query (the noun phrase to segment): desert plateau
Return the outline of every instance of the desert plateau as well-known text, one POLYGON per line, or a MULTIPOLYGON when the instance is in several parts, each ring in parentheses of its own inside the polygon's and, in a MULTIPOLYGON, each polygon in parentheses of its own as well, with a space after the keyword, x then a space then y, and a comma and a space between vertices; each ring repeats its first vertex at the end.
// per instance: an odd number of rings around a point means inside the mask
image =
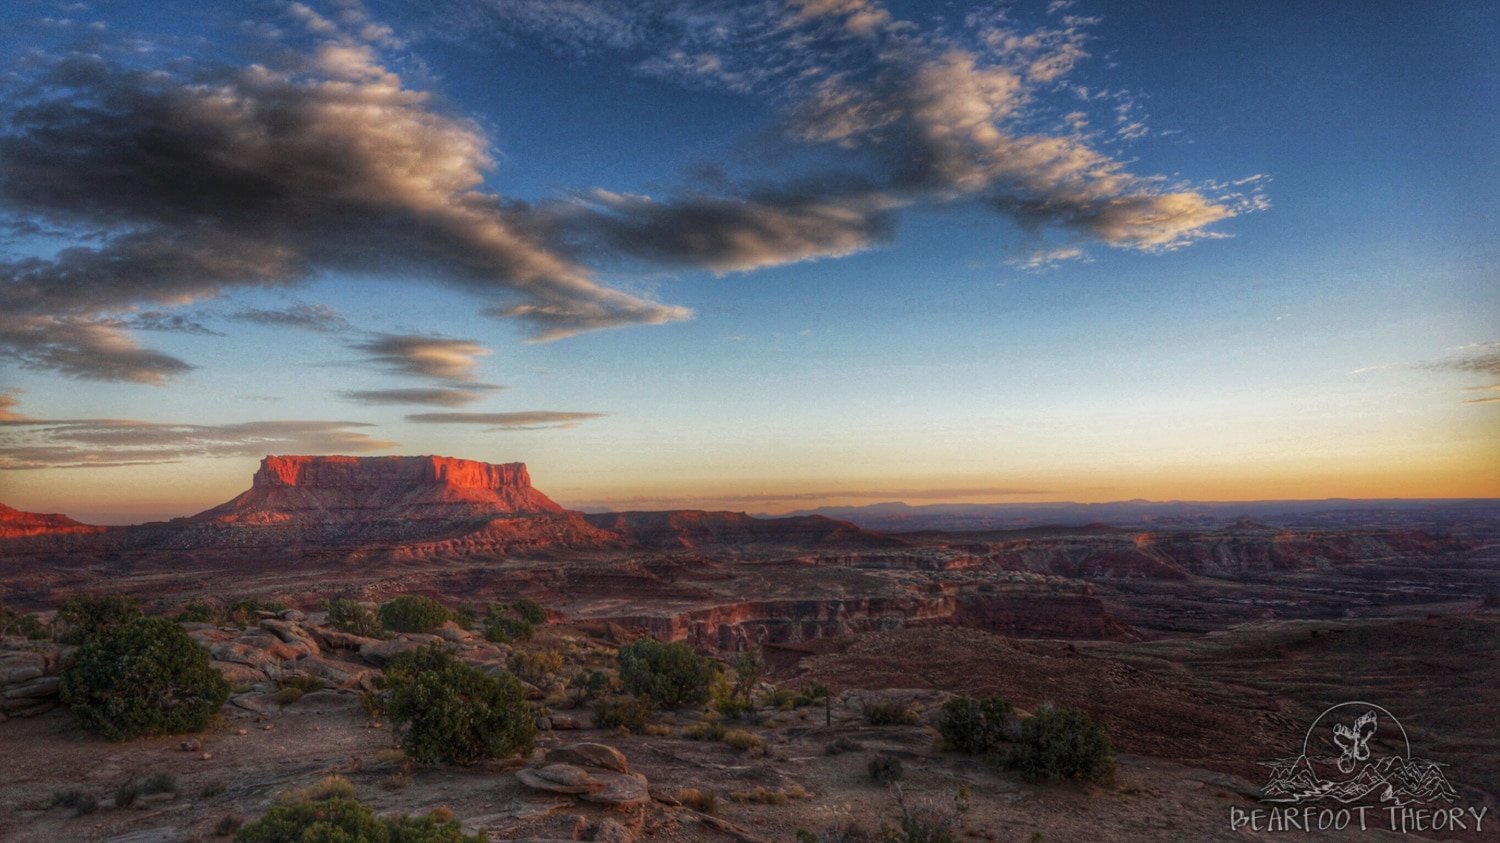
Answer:
POLYGON ((1231 812, 1256 810, 1267 766, 1284 755, 1325 707, 1361 698, 1402 713, 1407 740, 1442 761, 1454 803, 1492 809, 1500 795, 1500 752, 1489 713, 1500 706, 1500 506, 1486 501, 1405 506, 1376 515, 1146 513, 1146 523, 882 532, 820 515, 768 518, 712 511, 576 513, 547 498, 520 463, 497 465, 443 457, 265 457, 248 490, 221 506, 175 521, 99 529, 60 516, 7 511, 0 541, 0 605, 49 619, 59 634, 6 637, 1 744, 15 772, 5 789, 0 834, 11 840, 207 840, 270 809, 280 795, 338 776, 379 814, 441 812, 483 840, 794 840, 797 834, 878 833, 905 808, 951 822, 956 839, 1238 839, 1231 812), (74 595, 135 599, 146 614, 174 618, 233 688, 203 733, 110 742, 78 733, 56 677, 75 651, 54 609, 74 595), (523 676, 536 747, 521 755, 466 764, 416 762, 402 750, 401 730, 370 705, 398 654, 435 646, 483 673, 523 676), (1051 706, 1081 710, 1108 729, 1114 771, 1107 778, 1036 781, 987 756, 943 743, 944 703, 1000 698, 1027 715, 1051 706), (677 643, 734 676, 743 659, 759 662, 742 701, 704 694, 622 725, 610 707, 620 691, 621 649, 639 641, 677 643), (427 597, 447 611, 422 632, 381 627, 381 606, 427 597), (525 635, 497 632, 495 608, 531 600, 540 623, 525 635), (537 778, 557 763, 594 771, 603 785, 537 778), (171 790, 121 797, 143 782, 170 782, 171 790), (349 607, 375 621, 351 633, 349 607), (90 810, 54 800, 81 792, 90 810))

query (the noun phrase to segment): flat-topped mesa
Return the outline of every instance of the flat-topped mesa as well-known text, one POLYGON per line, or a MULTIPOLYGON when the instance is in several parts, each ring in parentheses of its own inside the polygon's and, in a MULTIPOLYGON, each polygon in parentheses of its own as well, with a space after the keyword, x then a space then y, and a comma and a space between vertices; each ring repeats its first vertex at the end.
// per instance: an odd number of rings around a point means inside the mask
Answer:
POLYGON ((324 528, 357 522, 465 522, 512 515, 562 514, 565 510, 533 487, 524 463, 495 464, 438 456, 400 456, 378 457, 271 455, 263 459, 250 489, 228 502, 196 516, 191 520, 252 525, 308 521, 324 528))
POLYGON ((346 456, 271 456, 264 457, 253 479, 253 487, 288 486, 333 488, 434 485, 455 488, 493 490, 531 489, 531 479, 524 463, 494 464, 441 456, 352 457, 346 456))

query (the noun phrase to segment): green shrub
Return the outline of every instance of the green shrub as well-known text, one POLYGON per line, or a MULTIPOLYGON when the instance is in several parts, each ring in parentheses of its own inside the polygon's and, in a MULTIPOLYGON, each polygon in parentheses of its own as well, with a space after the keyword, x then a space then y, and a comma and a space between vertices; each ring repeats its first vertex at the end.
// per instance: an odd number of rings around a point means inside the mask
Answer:
POLYGON ((56 626, 63 632, 63 639, 66 643, 81 644, 93 638, 125 625, 143 615, 135 598, 116 595, 101 595, 81 594, 69 597, 60 604, 56 618, 56 626))
POLYGON ((382 631, 381 623, 374 612, 352 599, 342 598, 331 602, 328 609, 328 622, 334 629, 347 633, 367 637, 377 637, 382 631))
POLYGON ((1018 742, 1011 749, 1008 762, 1033 781, 1077 778, 1098 781, 1107 780, 1113 773, 1112 751, 1106 727, 1078 709, 1043 705, 1032 718, 1021 721, 1018 742))
POLYGON ((663 710, 701 704, 709 698, 709 684, 718 672, 718 665, 710 659, 698 656, 688 646, 678 643, 664 643, 651 639, 643 639, 620 647, 618 652, 621 684, 627 692, 649 699, 663 710))
POLYGON ((233 835, 243 826, 244 822, 243 818, 236 814, 231 813, 223 816, 215 826, 214 832, 214 836, 221 837, 229 837, 233 835))
POLYGON ((414 595, 404 595, 386 602, 379 607, 378 618, 382 627, 398 632, 415 633, 430 632, 452 618, 451 613, 440 603, 429 597, 414 595))
POLYGON ((202 731, 228 698, 230 687, 219 672, 210 665, 209 654, 177 624, 165 618, 139 618, 87 641, 61 673, 60 694, 83 726, 117 741, 147 734, 202 731))
POLYGON ((0 604, 0 638, 14 635, 20 637, 30 639, 42 639, 50 637, 50 632, 44 622, 33 614, 17 612, 0 604))
POLYGON ((383 679, 388 692, 387 708, 392 720, 401 731, 406 754, 418 762, 449 761, 464 765, 514 754, 529 755, 534 745, 535 729, 533 712, 520 681, 506 672, 495 678, 464 664, 436 645, 416 651, 397 655, 388 666, 383 679))
MULTIPOLYGON (((371 809, 341 790, 335 793, 298 794, 273 807, 259 820, 239 827, 234 839, 238 843, 481 843, 483 836, 464 836, 460 823, 444 808, 422 817, 403 816, 376 818, 371 809)), ((224 829, 227 823, 221 822, 220 829, 224 829)))
POLYGON ((546 624, 548 617, 546 609, 537 602, 528 598, 520 598, 512 603, 510 608, 516 615, 534 626, 541 626, 546 624))
POLYGON ((979 699, 962 696, 946 701, 942 708, 937 727, 947 747, 973 755, 992 751, 1014 734, 1014 709, 1010 703, 997 697, 979 699))
POLYGON ((793 706, 800 707, 825 703, 829 696, 830 692, 827 686, 820 683, 814 682, 797 692, 793 699, 793 706))
POLYGON ((595 669, 588 669, 573 676, 569 681, 567 687, 578 699, 588 701, 596 699, 609 692, 615 683, 612 677, 604 671, 595 669))
POLYGON ((184 605, 182 609, 173 619, 180 623, 217 623, 220 617, 219 608, 205 601, 195 600, 184 605))
POLYGON ((545 622, 547 613, 534 601, 522 599, 507 605, 501 604, 492 605, 488 608, 483 624, 483 631, 487 640, 500 643, 509 643, 528 640, 534 635, 536 626, 545 622))
POLYGON ((862 716, 866 723, 873 726, 910 725, 917 722, 917 715, 908 704, 895 699, 867 699, 862 702, 862 716))
POLYGON ((280 688, 273 696, 273 700, 278 704, 284 706, 292 704, 300 700, 306 694, 303 690, 297 687, 289 687, 280 688))
POLYGON ((723 741, 729 732, 726 726, 716 720, 703 719, 684 730, 683 736, 689 740, 702 741, 723 741))
POLYGON ((632 732, 639 733, 644 730, 651 714, 651 708, 642 700, 628 696, 602 697, 595 701, 592 711, 592 718, 596 728, 613 729, 624 728, 632 732))

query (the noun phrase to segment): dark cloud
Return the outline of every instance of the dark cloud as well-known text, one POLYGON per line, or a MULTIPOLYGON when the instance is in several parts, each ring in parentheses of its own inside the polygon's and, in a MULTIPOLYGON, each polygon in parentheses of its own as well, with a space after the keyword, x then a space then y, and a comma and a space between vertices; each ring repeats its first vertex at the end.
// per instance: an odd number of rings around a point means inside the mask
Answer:
POLYGON ((397 405, 408 404, 453 407, 464 406, 485 397, 489 392, 502 388, 494 385, 482 385, 463 388, 403 388, 370 390, 357 390, 341 392, 339 396, 357 403, 377 405, 397 405))
POLYGON ((171 306, 214 297, 231 288, 287 286, 323 271, 350 271, 389 277, 435 279, 508 303, 495 311, 534 319, 548 338, 593 328, 685 318, 690 314, 607 288, 540 238, 525 210, 482 188, 491 166, 487 140, 473 122, 436 110, 427 94, 406 88, 366 44, 337 37, 282 65, 137 69, 95 54, 39 61, 29 97, 15 99, 0 116, 0 202, 14 217, 72 230, 107 231, 104 242, 67 248, 53 255, 0 262, 0 351, 23 364, 97 379, 159 382, 188 368, 184 362, 138 347, 111 320, 139 305, 171 306))
POLYGON ((122 326, 134 330, 191 334, 213 336, 223 336, 222 332, 214 330, 188 315, 168 313, 159 311, 146 311, 131 315, 128 319, 124 320, 122 326))
POLYGON ((440 412, 411 414, 404 417, 411 422, 429 424, 457 424, 482 425, 494 430, 523 430, 574 427, 581 422, 604 417, 603 413, 546 411, 522 411, 518 412, 484 413, 480 412, 440 412))
POLYGON ((339 311, 326 305, 298 302, 286 307, 274 309, 244 309, 229 315, 230 319, 270 326, 305 330, 322 333, 333 333, 347 330, 350 326, 346 319, 339 311))
POLYGON ((369 354, 368 360, 393 373, 434 378, 461 384, 472 384, 476 382, 475 369, 478 357, 490 355, 490 350, 476 341, 431 335, 410 335, 376 334, 364 340, 350 343, 349 348, 369 354))
POLYGON ((0 470, 69 467, 107 467, 132 464, 173 462, 191 458, 263 455, 267 453, 362 453, 390 449, 398 443, 379 439, 362 431, 372 425, 346 421, 272 420, 220 425, 181 424, 114 419, 0 419, 0 470))

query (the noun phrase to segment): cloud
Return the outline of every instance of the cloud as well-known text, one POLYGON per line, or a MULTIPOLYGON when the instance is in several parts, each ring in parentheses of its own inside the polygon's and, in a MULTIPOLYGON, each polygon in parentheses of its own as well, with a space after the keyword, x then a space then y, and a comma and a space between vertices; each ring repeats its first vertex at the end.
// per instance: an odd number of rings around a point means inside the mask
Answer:
POLYGON ((454 407, 463 406, 483 398, 488 392, 503 388, 495 385, 481 385, 477 387, 461 388, 422 388, 363 390, 346 391, 339 393, 342 398, 359 403, 377 405, 393 405, 410 404, 454 407))
MULTIPOLYGON (((1427 363, 1426 368, 1436 371, 1478 376, 1490 381, 1487 385, 1465 387, 1464 391, 1500 391, 1500 341, 1486 341, 1458 347, 1456 354, 1444 359, 1427 363)), ((1464 400, 1465 404, 1486 404, 1500 401, 1500 397, 1490 396, 1464 400)))
POLYGON ((407 421, 424 424, 456 424, 483 425, 495 431, 561 428, 571 428, 584 421, 605 417, 603 413, 546 411, 522 411, 494 413, 468 412, 439 412, 412 414, 405 417, 407 421))
POLYGON ((820 200, 790 193, 742 198, 708 195, 690 195, 663 202, 642 196, 629 196, 596 190, 590 194, 587 210, 568 221, 580 235, 598 237, 614 251, 668 266, 685 266, 720 271, 743 271, 817 258, 848 255, 890 240, 894 233, 894 217, 888 212, 891 204, 873 193, 820 200))
POLYGON ((222 332, 214 330, 188 315, 167 313, 160 311, 144 311, 132 315, 122 324, 133 330, 180 333, 213 336, 223 336, 222 332))
POLYGON ((0 419, 0 470, 97 467, 176 462, 184 459, 263 455, 267 453, 362 453, 390 449, 398 443, 373 437, 361 430, 371 425, 348 421, 270 420, 217 425, 154 422, 117 419, 0 419))
POLYGON ((0 393, 0 422, 19 422, 30 421, 30 419, 16 410, 20 402, 16 395, 8 393, 0 393))
MULTIPOLYGON (((1001 13, 971 13, 959 29, 919 27, 869 0, 796 0, 787 8, 747 3, 733 13, 740 41, 714 38, 715 29, 669 2, 636 4, 633 48, 657 52, 636 70, 689 85, 753 93, 783 108, 782 132, 794 151, 775 153, 785 160, 811 161, 812 171, 781 182, 764 178, 735 185, 707 179, 655 198, 597 190, 577 194, 572 213, 551 211, 560 232, 603 256, 622 255, 670 266, 739 271, 854 253, 891 241, 902 208, 965 203, 989 209, 1014 222, 1022 239, 1041 243, 1051 233, 1069 240, 1048 250, 1082 260, 1092 245, 1149 252, 1168 251, 1220 236, 1215 224, 1267 207, 1262 178, 1199 185, 1131 171, 1128 163, 1101 150, 1084 111, 1070 110, 1058 120, 1052 98, 1074 95, 1064 81, 1088 55, 1090 18, 1064 14, 1059 24, 1024 29, 1001 13)), ((1134 101, 1121 91, 1080 95, 1114 105, 1114 138, 1134 139, 1149 131, 1133 114, 1134 101)), ((703 14, 723 27, 728 11, 703 14)))
POLYGON ((23 365, 86 378, 159 383, 191 367, 183 361, 135 345, 117 319, 142 304, 165 309, 212 298, 237 287, 287 287, 327 271, 444 282, 498 302, 490 311, 533 320, 549 339, 589 329, 684 319, 691 314, 607 288, 546 242, 527 210, 482 186, 493 165, 488 140, 473 121, 444 112, 384 66, 371 45, 338 35, 278 62, 237 68, 183 60, 172 66, 142 69, 105 53, 35 58, 27 82, 33 96, 10 98, 0 115, 0 203, 15 217, 72 231, 104 231, 103 242, 82 241, 51 254, 0 262, 0 352, 23 365))
POLYGON ((489 349, 475 341, 431 335, 410 335, 376 334, 365 340, 351 343, 349 347, 369 354, 369 361, 398 374, 428 377, 464 384, 473 383, 477 380, 474 370, 477 364, 477 358, 491 354, 489 349))
POLYGON ((323 333, 334 333, 349 329, 348 321, 339 311, 326 305, 298 302, 283 308, 269 309, 244 309, 229 315, 230 319, 277 327, 283 327, 323 333))

